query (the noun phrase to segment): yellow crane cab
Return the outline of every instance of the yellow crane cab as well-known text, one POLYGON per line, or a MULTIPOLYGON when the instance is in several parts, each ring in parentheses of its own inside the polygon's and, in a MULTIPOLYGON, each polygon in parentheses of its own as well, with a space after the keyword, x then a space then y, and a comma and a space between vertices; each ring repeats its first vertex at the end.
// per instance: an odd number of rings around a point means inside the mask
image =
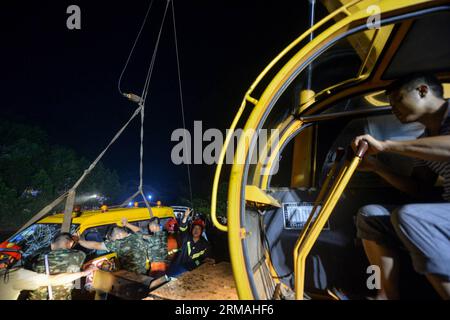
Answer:
MULTIPOLYGON (((222 161, 217 167, 212 196, 212 218, 217 228, 228 232, 231 261, 238 294, 241 299, 311 298, 341 299, 335 288, 351 293, 356 297, 367 296, 368 265, 360 241, 356 238, 355 215, 361 206, 371 203, 385 203, 400 204, 408 199, 371 173, 356 172, 352 160, 343 155, 355 135, 369 133, 380 139, 412 139, 423 133, 423 128, 415 123, 403 125, 394 117, 383 90, 393 81, 414 72, 433 72, 444 83, 445 97, 450 97, 450 1, 398 0, 325 0, 321 2, 330 13, 283 50, 264 70, 247 91, 231 128, 242 127, 245 134, 239 138, 229 180, 227 225, 221 225, 216 216, 216 194, 221 175, 222 161), (269 138, 261 139, 261 133, 264 129, 269 138), (312 67, 313 73, 308 86, 309 71, 312 67), (347 173, 338 171, 345 165, 347 173), (333 192, 325 190, 330 185, 333 192), (311 32, 316 36, 310 40, 311 32)), ((406 174, 411 170, 412 160, 396 156, 384 156, 383 161, 406 174)), ((407 279, 419 283, 422 279, 411 270, 401 270, 407 279)), ((432 292, 431 288, 418 284, 415 297, 432 292)), ((414 290, 410 281, 409 291, 414 290)))

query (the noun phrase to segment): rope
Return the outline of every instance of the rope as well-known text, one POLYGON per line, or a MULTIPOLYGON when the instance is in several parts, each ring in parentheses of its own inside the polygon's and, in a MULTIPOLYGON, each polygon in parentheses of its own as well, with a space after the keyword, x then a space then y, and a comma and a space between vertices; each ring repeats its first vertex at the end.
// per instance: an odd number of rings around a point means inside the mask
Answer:
MULTIPOLYGON (((175 12, 174 1, 172 1, 172 15, 174 34, 174 38, 176 54, 177 65, 178 75, 178 81, 179 87, 180 101, 182 117, 184 132, 184 138, 186 150, 188 150, 187 142, 186 129, 186 122, 185 118, 184 105, 183 92, 181 78, 181 71, 179 55, 178 41, 177 36, 176 19, 175 12)), ((191 177, 190 167, 190 163, 188 160, 187 164, 187 168, 189 188, 190 202, 193 208, 193 197, 191 177)))
POLYGON ((120 207, 124 207, 128 206, 129 203, 136 197, 140 194, 140 190, 137 191, 137 192, 130 197, 124 202, 120 205, 120 207))
POLYGON ((120 136, 128 126, 131 122, 140 112, 142 107, 140 105, 131 116, 131 117, 125 124, 116 134, 107 146, 96 159, 83 174, 70 190, 61 195, 51 203, 46 206, 39 212, 25 223, 19 230, 16 235, 44 217, 53 209, 62 202, 69 196, 71 192, 73 193, 95 167, 107 151, 112 145, 120 136))
POLYGON ((143 106, 139 106, 135 111, 131 117, 126 123, 116 134, 107 146, 100 154, 97 158, 84 173, 82 176, 75 184, 70 190, 77 189, 78 187, 83 181, 89 173, 93 170, 104 155, 109 149, 116 141, 121 135, 132 121, 141 111, 143 106))
POLYGON ((126 70, 127 70, 129 63, 134 52, 136 46, 141 36, 143 29, 146 24, 149 14, 153 5, 154 0, 152 0, 148 8, 144 19, 140 29, 133 45, 131 50, 124 67, 120 75, 118 82, 118 90, 121 95, 125 94, 121 91, 121 85, 122 79, 126 70))
POLYGON ((131 122, 142 110, 142 106, 139 106, 135 111, 131 117, 126 123, 116 134, 104 150, 100 154, 97 158, 83 174, 80 178, 69 191, 67 197, 65 210, 63 223, 61 228, 61 232, 69 232, 70 230, 71 219, 72 215, 74 202, 75 198, 75 193, 78 187, 93 170, 104 155, 115 142, 121 135, 125 130, 131 122))
POLYGON ((161 37, 165 21, 170 0, 168 0, 166 4, 166 5, 162 21, 160 27, 152 58, 147 75, 145 84, 143 89, 142 96, 142 103, 144 106, 148 95, 149 87, 154 68, 155 63, 157 54, 159 47, 161 37))
POLYGON ((143 191, 143 177, 144 169, 143 165, 144 153, 144 132, 145 112, 145 106, 146 105, 142 104, 141 115, 141 136, 140 157, 140 177, 139 192, 143 198, 143 199, 150 214, 150 218, 154 217, 153 216, 153 213, 150 205, 143 191))
POLYGON ((62 202, 63 202, 66 197, 68 196, 68 192, 66 192, 60 196, 55 200, 42 209, 42 210, 33 217, 19 229, 13 237, 15 236, 27 228, 47 215, 51 210, 62 202))
POLYGON ((143 163, 144 157, 144 135, 145 113, 145 106, 149 90, 149 87, 153 73, 157 54, 158 53, 161 37, 165 21, 170 0, 167 1, 162 21, 160 27, 151 62, 147 75, 146 81, 143 89, 141 105, 142 106, 141 113, 141 135, 140 158, 140 178, 139 191, 149 211, 151 217, 153 217, 153 213, 150 205, 144 193, 143 188, 143 183, 144 167, 143 163))
POLYGON ((150 84, 154 69, 156 59, 159 48, 162 33, 167 14, 168 8, 171 0, 168 0, 165 9, 162 21, 160 27, 157 39, 152 57, 147 74, 141 97, 142 97, 139 103, 141 110, 140 109, 141 117, 140 144, 140 181, 138 191, 121 206, 126 206, 133 199, 140 194, 142 197, 149 211, 151 217, 153 217, 153 213, 150 204, 147 199, 144 193, 143 187, 144 175, 144 167, 143 163, 144 159, 144 135, 145 115, 146 101, 148 96, 150 84))

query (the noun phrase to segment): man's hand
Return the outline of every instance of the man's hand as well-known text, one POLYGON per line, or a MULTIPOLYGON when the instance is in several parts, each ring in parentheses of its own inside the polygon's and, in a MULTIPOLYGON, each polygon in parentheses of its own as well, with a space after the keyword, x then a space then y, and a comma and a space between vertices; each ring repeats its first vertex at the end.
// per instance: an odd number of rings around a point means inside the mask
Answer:
MULTIPOLYGON (((123 217, 121 220, 122 227, 126 227, 128 225, 128 221, 127 218, 123 217)), ((118 225, 120 226, 119 223, 118 225)))
POLYGON ((139 227, 132 224, 128 222, 127 218, 125 217, 124 216, 121 220, 121 226, 118 222, 117 225, 120 227, 124 227, 129 229, 135 233, 139 232, 140 230, 140 228, 139 227))
POLYGON ((86 277, 90 275, 96 271, 99 270, 97 269, 99 268, 94 265, 90 265, 86 270, 82 271, 83 276, 86 277))
POLYGON ((73 235, 72 233, 72 238, 75 243, 79 242, 80 238, 80 232, 79 231, 75 232, 73 235))
POLYGON ((161 231, 161 228, 159 224, 154 224, 154 223, 150 225, 149 226, 149 231, 153 233, 156 233, 161 231))
POLYGON ((187 222, 188 218, 191 213, 191 209, 189 207, 185 212, 183 216, 182 222, 183 224, 187 222))
POLYGON ((362 140, 366 140, 368 142, 369 146, 368 150, 366 154, 369 155, 375 155, 385 150, 385 143, 384 141, 380 141, 368 134, 356 137, 352 143, 352 149, 356 152, 360 143, 362 140))

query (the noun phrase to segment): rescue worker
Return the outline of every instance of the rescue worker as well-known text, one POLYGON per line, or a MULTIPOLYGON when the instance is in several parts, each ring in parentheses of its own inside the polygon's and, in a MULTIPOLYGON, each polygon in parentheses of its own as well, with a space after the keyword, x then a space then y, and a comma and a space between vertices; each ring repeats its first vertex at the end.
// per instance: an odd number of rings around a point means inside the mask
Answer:
POLYGON ((79 244, 87 249, 114 252, 117 254, 121 269, 139 274, 146 274, 147 272, 146 268, 147 252, 147 245, 141 233, 132 234, 125 228, 116 226, 113 229, 109 239, 103 242, 87 241, 84 239, 79 239, 79 244))
POLYGON ((444 193, 440 203, 432 203, 408 204, 398 207, 381 204, 369 205, 361 208, 357 216, 358 236, 362 239, 365 251, 370 263, 381 267, 381 286, 376 299, 398 299, 399 265, 398 249, 403 246, 410 254, 414 268, 419 273, 424 274, 443 299, 450 299, 450 123, 450 105, 443 97, 443 87, 437 78, 432 75, 423 74, 409 77, 395 82, 387 92, 394 115, 403 123, 419 122, 425 126, 425 134, 417 139, 408 141, 380 141, 369 135, 358 136, 352 144, 355 149, 361 140, 366 140, 369 144, 368 155, 361 164, 360 170, 373 172, 401 191, 426 200, 439 175, 443 178, 444 193), (411 176, 402 176, 372 156, 382 152, 391 153, 417 159, 411 176))
POLYGON ((82 211, 82 207, 79 205, 75 205, 73 211, 75 213, 76 217, 80 217, 83 213, 82 211))
POLYGON ((1 275, 2 279, 0 281, 0 300, 16 300, 19 298, 21 291, 27 290, 28 291, 36 290, 42 287, 46 287, 50 286, 54 287, 68 285, 81 278, 90 275, 97 269, 93 266, 84 271, 71 273, 63 273, 55 275, 48 275, 21 268, 10 270, 3 280, 3 274, 1 275))
POLYGON ((178 230, 178 223, 176 219, 172 218, 166 222, 165 228, 168 234, 167 237, 168 263, 169 264, 174 261, 179 250, 179 241, 177 232, 178 230))
POLYGON ((150 276, 157 277, 163 275, 167 270, 167 235, 165 231, 161 229, 160 223, 160 219, 154 216, 149 222, 148 228, 149 232, 149 235, 143 235, 141 229, 137 226, 130 224, 126 218, 122 218, 122 225, 132 231, 136 234, 142 234, 142 235, 147 247, 147 257, 149 261, 150 269, 150 276))
MULTIPOLYGON (((74 241, 72 237, 69 233, 61 233, 54 238, 51 244, 51 251, 45 254, 41 254, 36 257, 32 263, 32 270, 43 275, 47 272, 45 260, 48 260, 49 275, 56 275, 66 273, 79 273, 82 265, 86 257, 85 253, 80 251, 71 249, 74 245, 74 241)), ((74 287, 74 282, 69 283, 52 287, 53 300, 71 300, 71 293, 74 287)), ((48 286, 42 286, 30 293, 29 300, 47 300, 49 297, 48 286)))
POLYGON ((208 256, 210 250, 210 246, 208 242, 202 235, 205 226, 203 221, 198 219, 193 221, 189 233, 188 222, 188 218, 191 212, 191 209, 187 209, 183 217, 179 230, 181 231, 180 238, 180 242, 181 246, 176 259, 171 268, 169 273, 171 276, 175 276, 185 272, 186 271, 192 271, 203 263, 208 256))

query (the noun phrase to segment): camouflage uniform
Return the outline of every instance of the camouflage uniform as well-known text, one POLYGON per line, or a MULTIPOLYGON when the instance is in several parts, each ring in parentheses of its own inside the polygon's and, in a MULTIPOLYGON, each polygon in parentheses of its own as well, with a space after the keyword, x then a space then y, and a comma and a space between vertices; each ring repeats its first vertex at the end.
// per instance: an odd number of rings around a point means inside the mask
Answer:
MULTIPOLYGON (((86 257, 85 253, 77 250, 73 250, 62 249, 47 252, 50 275, 55 275, 63 273, 71 273, 80 272, 80 269, 86 257)), ((52 287, 53 299, 56 300, 71 300, 71 292, 75 284, 71 283, 65 285, 52 287)), ((41 287, 30 293, 29 300, 45 300, 49 299, 47 287, 41 287)), ((32 270, 38 273, 46 273, 45 262, 45 254, 40 254, 33 263, 32 270)))
POLYGON ((146 274, 147 244, 143 237, 143 235, 139 233, 135 233, 137 234, 132 234, 123 239, 111 241, 105 241, 104 243, 108 251, 116 253, 118 257, 121 269, 131 272, 142 274, 146 274))
POLYGON ((144 240, 146 241, 147 245, 147 251, 148 257, 150 262, 168 262, 167 238, 167 233, 164 231, 159 231, 150 236, 144 236, 144 240))

